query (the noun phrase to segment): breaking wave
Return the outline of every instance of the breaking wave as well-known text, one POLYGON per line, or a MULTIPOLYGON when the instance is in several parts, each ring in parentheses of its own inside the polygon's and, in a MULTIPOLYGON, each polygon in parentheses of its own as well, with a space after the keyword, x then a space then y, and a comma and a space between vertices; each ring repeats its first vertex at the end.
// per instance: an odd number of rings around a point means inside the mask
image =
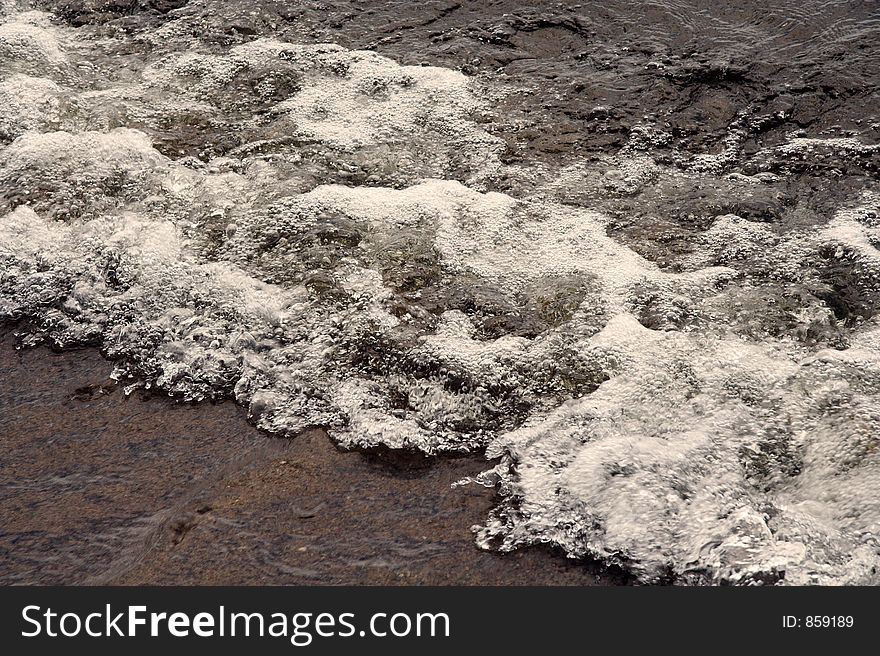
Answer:
POLYGON ((877 583, 880 560, 880 328, 873 317, 880 301, 880 192, 873 178, 829 219, 779 231, 747 212, 720 212, 671 267, 646 256, 606 213, 607 201, 710 185, 738 201, 761 197, 804 162, 847 160, 876 170, 878 147, 853 138, 793 137, 750 155, 760 170, 736 168, 743 128, 733 124, 723 152, 665 159, 652 157, 650 130, 634 130, 621 152, 552 169, 504 163, 502 141, 484 127, 504 86, 432 66, 404 66, 372 52, 259 39, 230 48, 172 49, 186 25, 172 18, 152 33, 154 47, 145 61, 110 56, 113 38, 89 36, 6 1, 0 47, 0 319, 27 320, 24 343, 97 344, 116 364, 114 376, 129 387, 157 387, 184 400, 234 396, 260 428, 288 436, 319 424, 346 447, 383 446, 434 453, 482 450, 500 462, 476 481, 500 489, 501 502, 478 532, 479 544, 504 550, 538 542, 623 564, 645 580, 812 584, 877 583), (527 193, 497 193, 495 182, 513 177, 528 180, 527 193))

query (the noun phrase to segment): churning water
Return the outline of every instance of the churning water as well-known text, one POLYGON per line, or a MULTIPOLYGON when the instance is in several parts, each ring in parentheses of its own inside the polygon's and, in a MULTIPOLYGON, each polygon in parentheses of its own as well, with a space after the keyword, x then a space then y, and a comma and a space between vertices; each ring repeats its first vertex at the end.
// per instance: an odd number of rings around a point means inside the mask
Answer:
MULTIPOLYGON (((217 13, 210 2, 120 3, 154 10, 143 24, 71 20, 70 3, 35 3, 57 15, 3 0, 0 30, 0 319, 26 320, 25 343, 96 344, 116 363, 115 377, 131 386, 157 387, 188 401, 233 396, 259 427, 286 436, 321 424, 342 444, 442 452, 485 451, 500 462, 476 482, 499 487, 500 503, 477 533, 479 544, 504 550, 538 542, 622 564, 646 581, 877 583, 880 545, 880 250, 876 86, 860 97, 868 108, 857 131, 812 131, 790 123, 797 106, 776 93, 765 113, 745 103, 712 146, 678 148, 675 130, 650 115, 626 128, 621 142, 583 155, 509 157, 511 137, 494 129, 518 103, 516 77, 400 63, 393 58, 328 43, 292 42, 248 28, 227 44, 208 39, 197 29, 217 13), (669 227, 672 208, 703 207, 669 227), (763 143, 752 138, 769 126, 779 130, 763 143)), ((810 44, 782 38, 803 20, 798 10, 769 12, 759 30, 713 9, 665 3, 653 26, 679 12, 681 30, 714 25, 721 50, 749 46, 818 67, 824 54, 877 40, 876 17, 847 20, 846 3, 815 3, 831 13, 830 27, 810 44)), ((740 84, 749 73, 711 64, 684 65, 652 49, 637 72, 687 85, 740 84)), ((509 20, 485 40, 538 39, 550 48, 573 27, 519 29, 509 20)), ((613 123, 615 106, 579 107, 573 109, 613 123)), ((595 54, 593 86, 614 83, 595 54)))

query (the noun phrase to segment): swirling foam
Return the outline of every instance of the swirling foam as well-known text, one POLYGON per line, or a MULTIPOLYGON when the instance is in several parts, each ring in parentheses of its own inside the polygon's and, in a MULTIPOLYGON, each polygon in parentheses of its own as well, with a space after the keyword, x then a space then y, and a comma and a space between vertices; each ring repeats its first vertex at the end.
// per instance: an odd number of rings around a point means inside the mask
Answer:
MULTIPOLYGON (((556 543, 575 556, 591 554, 624 564, 648 581, 674 577, 733 582, 877 583, 880 523, 877 422, 880 417, 880 334, 869 311, 852 325, 835 316, 880 300, 877 199, 870 189, 826 225, 783 234, 734 214, 719 215, 673 274, 608 236, 606 214, 576 206, 600 193, 632 195, 662 179, 718 175, 727 164, 709 156, 670 170, 633 147, 599 164, 575 163, 528 198, 486 191, 501 165, 500 144, 476 120, 485 108, 467 79, 452 70, 400 66, 387 58, 330 45, 301 46, 262 39, 218 53, 158 51, 139 73, 86 81, 68 65, 90 61, 89 41, 69 38, 43 14, 25 13, 0 27, 0 137, 8 142, 0 152, 0 318, 29 320, 28 343, 97 344, 117 362, 115 377, 193 400, 233 395, 263 429, 293 435, 311 425, 324 425, 344 445, 419 449, 429 453, 483 449, 501 462, 480 479, 499 488, 504 499, 478 534, 480 543, 508 549, 536 542, 556 543), (850 278, 861 295, 854 307, 830 308, 827 271, 850 278), (201 139, 198 159, 171 140, 192 127, 201 139), (210 150, 229 133, 237 139, 218 154, 210 150), (769 329, 767 314, 786 319, 783 329, 769 329), (786 300, 768 313, 766 298, 786 300)), ((766 157, 805 157, 817 146, 870 158, 874 151, 854 140, 798 140, 768 151, 766 157)), ((770 184, 769 176, 724 184, 770 184)))

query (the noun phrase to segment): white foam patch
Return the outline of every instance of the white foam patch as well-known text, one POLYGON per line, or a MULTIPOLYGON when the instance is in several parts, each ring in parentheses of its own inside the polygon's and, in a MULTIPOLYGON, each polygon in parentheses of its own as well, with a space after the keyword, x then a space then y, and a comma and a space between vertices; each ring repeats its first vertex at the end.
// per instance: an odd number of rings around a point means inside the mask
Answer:
POLYGON ((78 173, 93 178, 102 178, 122 169, 132 173, 150 170, 167 160, 152 148, 151 140, 141 131, 124 128, 119 128, 108 133, 90 132, 75 134, 61 131, 57 132, 35 133, 24 135, 2 152, 4 173, 9 176, 31 171, 41 171, 45 176, 72 177, 78 173))
MULTIPOLYGON (((404 66, 370 51, 351 51, 332 44, 298 45, 267 39, 260 39, 235 47, 223 55, 189 52, 171 53, 145 69, 140 84, 125 89, 123 99, 129 115, 154 124, 170 114, 214 117, 217 122, 239 121, 239 127, 265 131, 269 120, 272 133, 323 146, 332 152, 345 153, 362 163, 356 152, 366 150, 375 159, 388 159, 387 168, 411 178, 454 175, 479 181, 497 170, 503 143, 480 128, 475 120, 486 108, 466 77, 459 72, 435 67, 404 66), (256 104, 266 112, 258 116, 251 115, 256 104)), ((113 96, 111 91, 104 91, 87 95, 87 104, 99 107, 113 96)))
POLYGON ((820 138, 794 137, 783 144, 767 149, 767 151, 789 156, 797 155, 801 156, 810 154, 818 150, 830 150, 834 152, 845 154, 870 154, 880 152, 880 144, 865 144, 858 139, 852 137, 820 138))
POLYGON ((45 78, 16 74, 0 82, 0 140, 13 139, 28 131, 37 130, 41 131, 51 129, 60 124, 62 103, 61 97, 62 89, 54 82, 45 78))
POLYGON ((648 156, 634 153, 614 156, 602 156, 595 161, 585 162, 577 162, 566 167, 547 185, 546 191, 567 202, 576 202, 604 196, 635 195, 647 186, 655 182, 663 170, 648 156))
POLYGON ((168 161, 153 148, 145 133, 125 128, 119 128, 108 133, 88 132, 77 134, 62 131, 45 133, 31 132, 25 133, 0 152, 0 183, 16 198, 59 217, 99 211, 108 204, 117 204, 132 195, 142 196, 149 179, 156 180, 155 171, 162 171, 168 161))
POLYGON ((487 163, 499 148, 498 141, 483 132, 475 131, 472 122, 466 117, 481 108, 462 73, 434 67, 401 66, 384 57, 368 51, 352 52, 340 51, 316 54, 319 46, 304 55, 317 59, 320 65, 330 68, 337 66, 345 67, 345 74, 326 83, 308 87, 277 107, 277 111, 287 111, 293 114, 302 133, 348 149, 367 144, 392 143, 404 135, 438 138, 453 148, 479 148, 476 156, 487 163))
POLYGON ((717 216, 711 227, 700 236, 700 248, 693 254, 685 259, 685 265, 691 268, 698 269, 714 264, 726 265, 745 260, 754 260, 771 251, 781 240, 767 225, 743 219, 735 214, 717 216))
POLYGON ((479 193, 456 182, 433 180, 399 191, 377 188, 321 187, 303 197, 303 202, 317 201, 321 207, 337 208, 371 225, 402 230, 428 226, 436 232, 434 243, 448 268, 473 274, 519 292, 528 282, 544 277, 580 275, 599 278, 604 302, 618 310, 624 306, 628 294, 636 284, 647 281, 666 286, 698 288, 708 286, 732 273, 724 267, 707 268, 683 275, 668 274, 629 249, 623 247, 605 234, 606 218, 601 214, 545 201, 519 201, 500 193, 479 193))
POLYGON ((571 553, 596 553, 634 568, 648 579, 663 578, 669 570, 747 583, 773 572, 784 572, 787 583, 876 583, 878 513, 879 459, 871 435, 880 408, 876 400, 877 352, 870 354, 870 370, 798 362, 771 347, 649 331, 624 314, 610 321, 589 346, 618 364, 618 373, 590 396, 563 405, 546 419, 503 436, 489 450, 515 466, 513 474, 500 473, 516 503, 513 519, 501 510, 482 532, 483 541, 500 537, 507 548, 543 537, 562 545, 571 553), (846 393, 847 402, 831 410, 824 397, 846 393))
POLYGON ((58 38, 56 29, 50 23, 51 15, 44 12, 30 11, 16 14, 0 26, 0 71, 5 72, 41 73, 46 74, 63 66, 67 61, 58 38))

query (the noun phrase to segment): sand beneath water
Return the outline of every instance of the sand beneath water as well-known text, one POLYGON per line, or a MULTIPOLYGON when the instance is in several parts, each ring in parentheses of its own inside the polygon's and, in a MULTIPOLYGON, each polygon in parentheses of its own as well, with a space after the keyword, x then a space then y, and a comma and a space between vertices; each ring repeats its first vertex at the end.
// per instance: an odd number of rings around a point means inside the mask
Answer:
POLYGON ((623 583, 624 576, 593 563, 572 561, 555 552, 538 548, 502 555, 477 549, 469 527, 480 522, 492 506, 492 492, 476 485, 451 488, 453 482, 487 467, 479 457, 435 458, 341 451, 318 429, 293 440, 268 437, 247 423, 243 410, 232 403, 180 404, 159 395, 125 395, 108 377, 112 366, 94 348, 56 352, 44 348, 16 351, 11 327, 0 333, 0 490, 0 584, 335 584, 586 585, 623 583))

